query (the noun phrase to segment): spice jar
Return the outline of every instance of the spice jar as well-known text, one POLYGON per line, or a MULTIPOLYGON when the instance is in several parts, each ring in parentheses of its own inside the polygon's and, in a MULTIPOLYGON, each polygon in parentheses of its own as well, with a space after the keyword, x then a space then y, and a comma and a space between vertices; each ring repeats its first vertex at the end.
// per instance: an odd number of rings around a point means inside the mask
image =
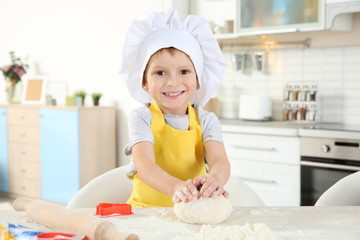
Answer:
POLYGON ((302 105, 300 108, 300 112, 299 110, 300 114, 300 120, 306 120, 307 105, 306 107, 306 105, 302 105))
POLYGON ((285 120, 285 121, 289 120, 289 109, 288 104, 283 104, 283 120, 285 120))
POLYGON ((306 101, 306 99, 307 93, 309 88, 308 85, 306 85, 306 84, 302 86, 302 89, 300 93, 300 101, 306 101))
POLYGON ((316 91, 311 91, 309 94, 309 101, 316 101, 316 91))
POLYGON ((310 91, 307 93, 309 93, 308 96, 308 101, 316 101, 317 85, 313 84, 312 86, 311 84, 310 91))
POLYGON ((315 121, 316 115, 316 105, 314 104, 312 105, 310 105, 310 107, 308 111, 307 112, 306 119, 310 121, 315 121))
POLYGON ((294 85, 294 90, 290 93, 292 94, 291 99, 293 101, 297 101, 298 99, 298 93, 300 89, 300 86, 298 85, 294 85))
POLYGON ((298 109, 298 105, 293 105, 291 113, 291 120, 297 120, 298 118, 297 119, 298 109))
POLYGON ((285 101, 289 101, 290 100, 291 90, 291 86, 292 85, 288 84, 285 86, 284 93, 284 99, 285 101))

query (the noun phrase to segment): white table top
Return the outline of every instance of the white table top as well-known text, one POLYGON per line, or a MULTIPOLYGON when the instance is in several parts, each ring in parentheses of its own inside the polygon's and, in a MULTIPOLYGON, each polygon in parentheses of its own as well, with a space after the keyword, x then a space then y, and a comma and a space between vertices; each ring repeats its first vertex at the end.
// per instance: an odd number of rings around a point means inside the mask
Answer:
MULTIPOLYGON (((313 240, 325 239, 328 240, 351 240, 360 239, 360 206, 358 207, 235 207, 230 217, 224 222, 220 224, 212 226, 212 229, 224 231, 224 227, 236 225, 242 226, 247 223, 251 224, 262 223, 270 227, 272 232, 284 240, 290 239, 313 240)), ((119 231, 137 234, 141 239, 148 240, 159 240, 163 239, 170 240, 180 239, 184 240, 191 239, 199 239, 199 233, 202 225, 184 223, 175 216, 172 208, 149 208, 145 209, 133 209, 134 214, 126 216, 111 217, 103 219, 113 222, 117 227, 119 231)), ((26 213, 9 210, 0 210, 0 224, 7 226, 7 223, 21 224, 32 228, 36 230, 45 231, 49 229, 36 223, 26 222, 26 213)), ((95 209, 75 209, 78 211, 88 213, 92 215, 95 213, 95 209)))

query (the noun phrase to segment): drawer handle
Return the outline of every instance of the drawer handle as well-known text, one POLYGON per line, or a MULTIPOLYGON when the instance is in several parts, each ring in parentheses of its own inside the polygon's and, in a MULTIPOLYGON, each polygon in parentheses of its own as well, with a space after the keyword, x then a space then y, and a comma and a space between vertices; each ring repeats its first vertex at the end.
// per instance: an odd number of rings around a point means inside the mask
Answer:
POLYGON ((26 152, 23 152, 20 154, 25 155, 26 155, 26 152))
POLYGON ((277 148, 273 147, 269 148, 255 147, 244 146, 236 145, 232 144, 231 146, 237 149, 251 150, 262 151, 277 152, 278 152, 277 148))
POLYGON ((22 190, 26 191, 26 187, 24 186, 22 186, 22 190))
POLYGON ((26 173, 26 169, 22 169, 22 172, 25 173, 26 173))
POLYGON ((239 177, 241 180, 245 181, 254 182, 268 184, 277 185, 277 181, 275 180, 258 179, 254 178, 240 177, 239 177))

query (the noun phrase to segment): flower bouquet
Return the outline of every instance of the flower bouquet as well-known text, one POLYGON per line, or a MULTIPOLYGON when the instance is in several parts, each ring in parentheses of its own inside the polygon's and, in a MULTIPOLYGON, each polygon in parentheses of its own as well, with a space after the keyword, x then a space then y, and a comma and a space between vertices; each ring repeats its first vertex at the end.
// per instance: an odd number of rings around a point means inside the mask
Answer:
POLYGON ((7 86, 6 91, 8 95, 8 101, 13 103, 14 99, 15 89, 17 84, 21 81, 22 76, 25 74, 28 67, 28 65, 24 63, 21 59, 21 58, 16 57, 16 56, 13 50, 10 54, 11 59, 11 63, 0 68, 7 82, 7 86))

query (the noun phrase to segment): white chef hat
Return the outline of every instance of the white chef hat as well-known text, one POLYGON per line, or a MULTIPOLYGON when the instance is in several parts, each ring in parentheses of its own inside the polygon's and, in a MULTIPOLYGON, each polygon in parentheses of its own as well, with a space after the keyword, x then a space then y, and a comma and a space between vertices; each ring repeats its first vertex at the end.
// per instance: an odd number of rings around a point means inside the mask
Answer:
POLYGON ((204 106, 219 87, 222 81, 223 75, 227 64, 223 56, 216 39, 205 19, 192 15, 187 16, 183 23, 180 20, 176 8, 172 8, 166 13, 155 12, 145 20, 138 20, 134 21, 128 30, 123 50, 123 60, 120 72, 132 96, 138 101, 142 103, 150 103, 152 99, 148 92, 143 89, 142 84, 143 75, 147 64, 150 58, 154 53, 163 48, 173 47, 186 53, 191 59, 194 65, 196 71, 200 86, 196 93, 190 101, 204 106))

